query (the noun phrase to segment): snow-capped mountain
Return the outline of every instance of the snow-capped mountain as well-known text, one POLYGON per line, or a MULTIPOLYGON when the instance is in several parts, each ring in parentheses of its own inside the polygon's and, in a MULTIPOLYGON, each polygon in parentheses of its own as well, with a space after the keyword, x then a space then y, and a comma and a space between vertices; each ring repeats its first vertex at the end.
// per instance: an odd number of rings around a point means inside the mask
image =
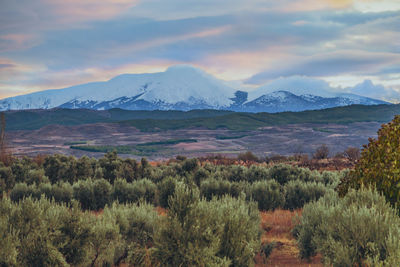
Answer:
POLYGON ((312 109, 318 109, 355 104, 363 104, 370 105, 387 103, 382 101, 351 94, 334 93, 326 82, 320 80, 295 77, 284 79, 279 79, 250 92, 239 91, 231 86, 227 82, 219 80, 200 69, 185 65, 179 65, 168 68, 165 72, 144 74, 124 74, 105 82, 97 82, 79 85, 57 90, 48 90, 4 99, 0 101, 0 110, 41 109, 46 109, 58 107, 65 108, 84 108, 101 110, 105 109, 116 108, 135 110, 180 110, 203 109, 220 109, 253 112, 265 112, 298 111, 312 109))

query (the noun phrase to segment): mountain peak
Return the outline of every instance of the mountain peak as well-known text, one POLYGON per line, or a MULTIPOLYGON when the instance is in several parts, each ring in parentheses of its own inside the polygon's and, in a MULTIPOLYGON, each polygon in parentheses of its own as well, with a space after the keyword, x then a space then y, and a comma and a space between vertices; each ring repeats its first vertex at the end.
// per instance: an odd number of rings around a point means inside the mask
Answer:
POLYGON ((324 81, 299 77, 292 77, 288 79, 279 79, 271 82, 251 92, 238 91, 227 83, 218 79, 199 68, 189 65, 175 65, 168 68, 165 72, 137 74, 123 74, 105 82, 97 82, 78 85, 62 89, 44 91, 0 100, 0 110, 33 109, 45 109, 57 107, 70 108, 104 109, 117 108, 136 110, 180 110, 203 109, 224 109, 255 112, 266 111, 270 112, 285 111, 295 111, 331 107, 340 105, 359 104, 379 104, 383 102, 364 98, 360 96, 348 95, 338 95, 329 91, 329 85, 324 81))

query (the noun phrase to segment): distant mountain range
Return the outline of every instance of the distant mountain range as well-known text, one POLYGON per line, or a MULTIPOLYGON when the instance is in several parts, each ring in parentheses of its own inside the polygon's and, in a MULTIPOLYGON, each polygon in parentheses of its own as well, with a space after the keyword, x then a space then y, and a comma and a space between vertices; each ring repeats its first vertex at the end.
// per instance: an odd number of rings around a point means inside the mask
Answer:
POLYGON ((184 111, 196 109, 210 109, 249 112, 273 112, 313 110, 356 104, 368 105, 389 104, 383 101, 352 94, 336 93, 328 89, 325 84, 318 84, 318 80, 311 80, 305 83, 301 82, 290 86, 278 82, 262 86, 250 92, 236 89, 228 84, 197 68, 185 65, 178 65, 168 68, 165 72, 144 74, 124 74, 105 82, 96 82, 74 86, 62 89, 48 90, 4 99, 0 100, 0 110, 49 109, 58 107, 63 108, 76 109, 81 108, 99 110, 106 110, 116 108, 131 110, 180 110, 184 111))

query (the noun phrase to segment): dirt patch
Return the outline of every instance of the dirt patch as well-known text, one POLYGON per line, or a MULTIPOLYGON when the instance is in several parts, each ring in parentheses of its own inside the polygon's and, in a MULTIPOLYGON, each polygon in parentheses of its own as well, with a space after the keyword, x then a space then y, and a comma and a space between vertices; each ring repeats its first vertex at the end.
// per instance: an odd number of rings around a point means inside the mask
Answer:
POLYGON ((265 231, 261 238, 261 242, 275 242, 276 246, 266 262, 262 262, 259 256, 256 266, 260 267, 263 266, 278 266, 289 267, 302 266, 306 267, 310 266, 312 267, 323 266, 320 256, 316 256, 309 262, 305 260, 301 260, 299 257, 299 252, 295 238, 290 234, 294 226, 294 222, 293 220, 296 214, 301 214, 301 210, 296 211, 280 210, 274 210, 276 211, 261 212, 262 227, 265 231))
POLYGON ((197 142, 195 143, 180 143, 173 146, 173 148, 180 149, 184 150, 184 151, 203 150, 213 150, 217 149, 217 146, 212 144, 209 142, 197 142))

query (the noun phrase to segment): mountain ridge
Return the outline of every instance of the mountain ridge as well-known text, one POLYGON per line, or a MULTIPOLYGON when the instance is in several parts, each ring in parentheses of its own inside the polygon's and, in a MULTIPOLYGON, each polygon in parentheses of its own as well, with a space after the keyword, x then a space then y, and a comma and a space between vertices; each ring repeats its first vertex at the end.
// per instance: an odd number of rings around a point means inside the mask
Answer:
POLYGON ((372 105, 383 104, 388 104, 388 102, 352 94, 329 92, 329 86, 324 81, 313 79, 301 79, 297 77, 292 77, 285 80, 277 80, 249 92, 238 90, 200 69, 185 65, 176 65, 168 68, 165 72, 138 74, 122 74, 104 82, 97 82, 82 84, 61 89, 53 89, 4 99, 0 100, 0 110, 43 109, 48 109, 57 107, 74 109, 81 108, 100 110, 119 108, 130 110, 180 110, 184 111, 196 109, 211 109, 247 112, 269 112, 298 111, 319 109, 356 104, 372 105), (290 87, 292 83, 296 84, 295 88, 290 87))

